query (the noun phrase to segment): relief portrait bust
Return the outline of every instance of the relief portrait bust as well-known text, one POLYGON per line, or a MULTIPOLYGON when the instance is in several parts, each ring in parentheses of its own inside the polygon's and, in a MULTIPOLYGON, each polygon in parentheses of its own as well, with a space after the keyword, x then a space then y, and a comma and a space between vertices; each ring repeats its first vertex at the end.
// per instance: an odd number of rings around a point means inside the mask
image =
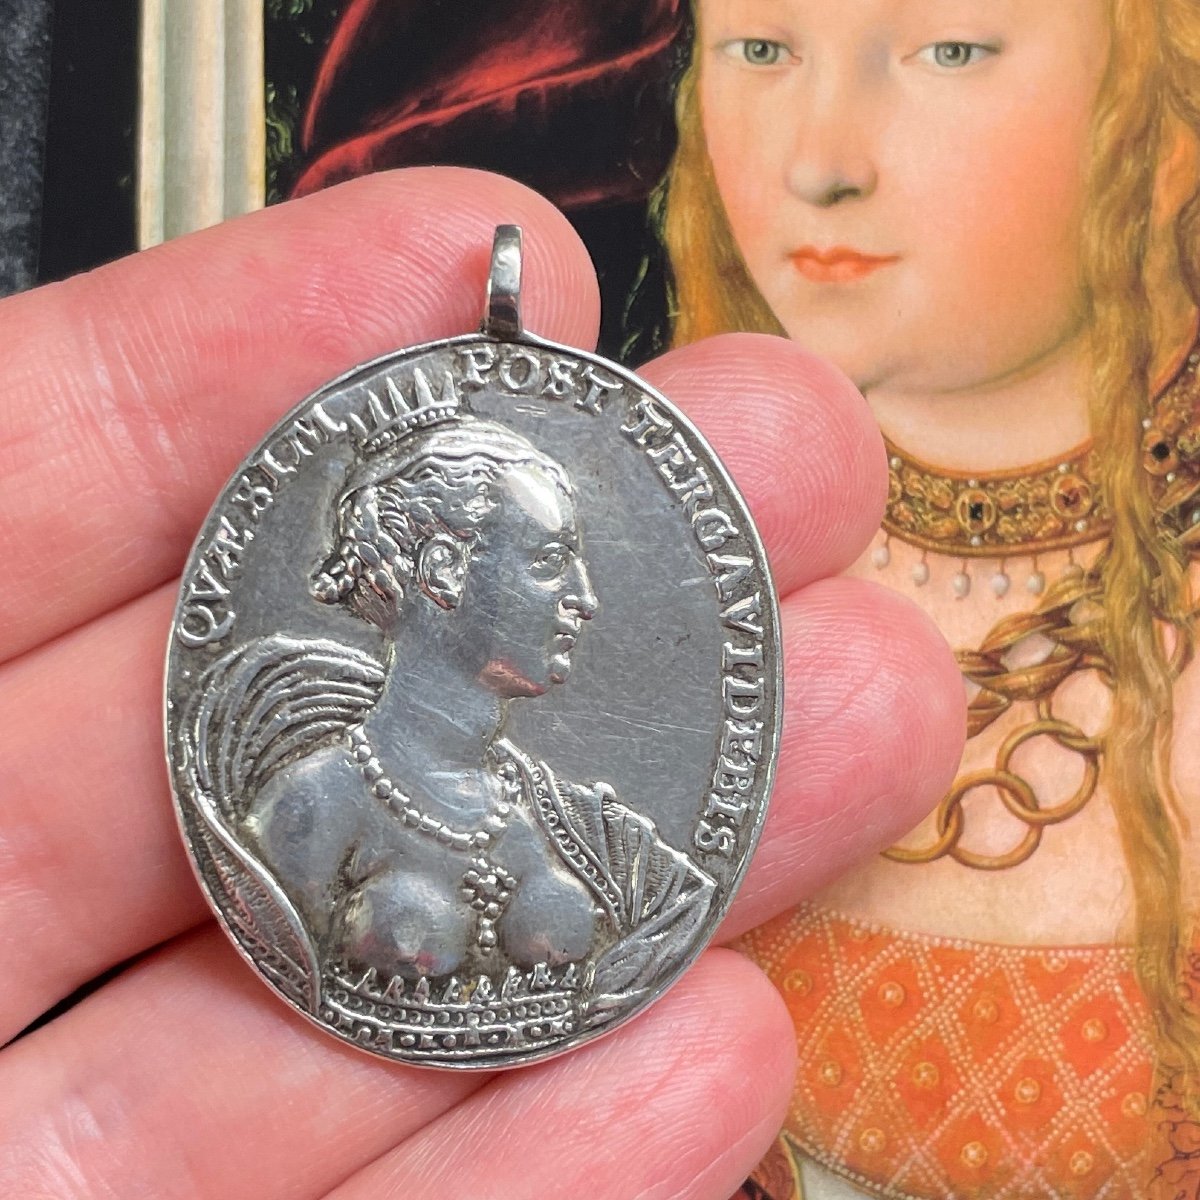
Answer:
POLYGON ((257 638, 226 653, 213 664, 180 733, 195 803, 219 868, 224 858, 232 909, 248 913, 242 943, 264 922, 291 930, 277 967, 281 988, 312 1012, 340 980, 359 979, 431 1005, 474 980, 481 1007, 492 1002, 493 982, 537 979, 578 995, 564 1020, 593 1025, 648 986, 664 955, 689 944, 708 915, 714 884, 687 855, 666 843, 635 803, 601 781, 575 782, 556 777, 553 745, 524 749, 504 736, 508 706, 568 682, 576 643, 601 607, 589 574, 572 483, 563 467, 514 430, 466 411, 448 375, 439 400, 419 373, 415 407, 390 388, 392 406, 355 455, 327 522, 329 555, 318 564, 280 563, 279 568, 309 572, 314 603, 336 606, 378 630, 381 657, 329 639, 282 635, 257 638))

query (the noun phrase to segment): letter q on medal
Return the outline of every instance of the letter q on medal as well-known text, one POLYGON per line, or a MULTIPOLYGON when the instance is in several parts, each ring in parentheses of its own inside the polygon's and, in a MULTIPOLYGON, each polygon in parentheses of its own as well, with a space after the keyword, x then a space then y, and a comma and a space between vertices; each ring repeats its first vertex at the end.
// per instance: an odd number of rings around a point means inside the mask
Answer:
POLYGON ((204 893, 243 956, 284 1000, 332 1035, 393 1060, 426 1066, 491 1069, 545 1059, 606 1033, 662 995, 710 941, 742 880, 765 819, 782 721, 779 616, 764 550, 744 502, 711 448, 673 405, 620 365, 524 333, 511 268, 520 243, 510 226, 499 229, 484 332, 400 351, 355 369, 303 401, 272 429, 231 478, 202 528, 185 570, 168 650, 166 741, 179 823, 204 893))

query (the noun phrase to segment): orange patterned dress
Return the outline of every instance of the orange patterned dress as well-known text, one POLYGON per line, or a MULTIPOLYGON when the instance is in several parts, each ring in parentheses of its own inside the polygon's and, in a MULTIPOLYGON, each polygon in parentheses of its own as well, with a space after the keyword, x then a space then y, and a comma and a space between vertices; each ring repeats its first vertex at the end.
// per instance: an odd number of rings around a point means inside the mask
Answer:
POLYGON ((1148 1008, 1134 977, 1132 950, 1123 946, 1029 947, 986 944, 885 929, 807 905, 746 935, 743 947, 762 965, 786 999, 796 1028, 801 1062, 784 1136, 789 1144, 871 1196, 939 1200, 1145 1200, 1154 1171, 1172 1152, 1151 1153, 1155 1127, 1147 1117, 1155 1070, 1148 1008))
MULTIPOLYGON (((1122 945, 1011 946, 897 931, 806 904, 745 936, 742 947, 763 967, 786 999, 795 1026, 801 1063, 784 1132, 740 1194, 752 1200, 795 1200, 802 1197, 796 1155, 820 1165, 868 1196, 910 1200, 1200 1200, 1200 1125, 1171 1087, 1156 1077, 1151 1011, 1135 976, 1133 949, 1122 945)), ((1145 469, 1164 486, 1183 470, 1200 475, 1200 340, 1195 340, 1163 379, 1147 429, 1145 469)), ((1190 484, 1159 493, 1159 517, 1178 537, 1191 525, 1180 498, 1192 496, 1190 484)), ((1200 953, 1192 952, 1191 1001, 1200 1008, 1200 953)))

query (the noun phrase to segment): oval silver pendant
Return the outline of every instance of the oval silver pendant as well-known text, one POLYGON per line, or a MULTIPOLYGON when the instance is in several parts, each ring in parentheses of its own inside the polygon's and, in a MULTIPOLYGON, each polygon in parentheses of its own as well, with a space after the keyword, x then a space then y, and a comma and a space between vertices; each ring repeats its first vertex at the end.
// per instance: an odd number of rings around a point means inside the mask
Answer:
POLYGON ((763 549, 744 502, 710 448, 682 414, 625 368, 523 333, 519 308, 520 232, 499 229, 483 332, 404 350, 352 370, 289 411, 239 468, 215 504, 188 559, 172 629, 165 691, 168 754, 179 822, 204 892, 239 951, 287 1002, 333 1035, 387 1058, 425 1066, 497 1068, 547 1058, 610 1030, 660 996, 709 942, 741 881, 764 821, 782 720, 778 609, 763 549))

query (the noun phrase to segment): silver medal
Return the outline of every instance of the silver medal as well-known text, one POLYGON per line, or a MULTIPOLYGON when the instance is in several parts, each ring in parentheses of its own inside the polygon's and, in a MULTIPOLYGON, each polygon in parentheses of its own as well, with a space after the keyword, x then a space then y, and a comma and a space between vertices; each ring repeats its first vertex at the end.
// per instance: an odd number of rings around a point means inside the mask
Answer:
POLYGON ((234 474, 207 519, 185 569, 168 652, 165 729, 178 818, 204 893, 241 953, 286 1001, 335 1036, 395 1061, 443 1067, 503 1067, 549 1057, 609 1031, 662 994, 712 938, 744 874, 764 820, 782 716, 778 611, 763 548, 745 505, 718 459, 683 415, 630 372, 606 360, 525 334, 520 323, 520 231, 498 229, 482 332, 397 352, 347 373, 290 411, 234 474))

